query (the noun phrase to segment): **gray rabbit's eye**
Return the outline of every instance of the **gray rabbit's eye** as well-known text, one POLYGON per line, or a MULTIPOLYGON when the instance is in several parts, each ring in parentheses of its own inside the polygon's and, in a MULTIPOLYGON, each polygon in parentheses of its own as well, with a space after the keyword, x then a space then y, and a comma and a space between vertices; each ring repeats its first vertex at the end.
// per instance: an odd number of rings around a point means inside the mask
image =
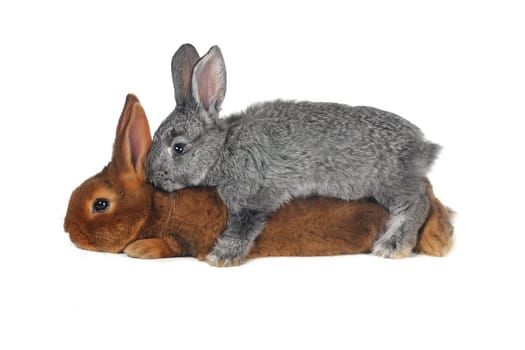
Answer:
POLYGON ((92 209, 93 213, 100 213, 104 212, 108 209, 110 205, 110 201, 108 199, 102 198, 98 198, 93 202, 92 209))
POLYGON ((182 154, 186 145, 182 143, 178 143, 173 146, 173 150, 175 155, 182 154))

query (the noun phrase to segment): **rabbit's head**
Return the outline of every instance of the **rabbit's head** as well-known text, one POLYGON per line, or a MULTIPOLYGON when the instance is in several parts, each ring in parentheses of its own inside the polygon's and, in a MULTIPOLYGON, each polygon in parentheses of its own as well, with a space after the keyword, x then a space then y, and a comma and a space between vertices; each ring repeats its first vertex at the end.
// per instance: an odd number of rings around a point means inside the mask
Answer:
POLYGON ((218 115, 226 92, 226 72, 223 58, 220 49, 216 46, 212 47, 208 53, 200 59, 196 50, 191 44, 185 44, 178 49, 172 60, 172 74, 175 93, 176 107, 172 113, 164 120, 154 135, 152 147, 147 158, 148 180, 157 187, 168 192, 190 186, 201 185, 206 177, 208 170, 216 161, 221 141, 221 135, 218 124, 218 115))
POLYGON ((138 236, 150 212, 151 198, 153 187, 146 182, 145 167, 145 158, 151 142, 151 137, 148 123, 145 113, 136 96, 129 94, 127 98, 117 128, 116 137, 113 148, 112 160, 101 172, 87 180, 76 189, 72 193, 64 223, 64 230, 68 232, 73 243, 83 249, 117 253, 121 251, 138 236))

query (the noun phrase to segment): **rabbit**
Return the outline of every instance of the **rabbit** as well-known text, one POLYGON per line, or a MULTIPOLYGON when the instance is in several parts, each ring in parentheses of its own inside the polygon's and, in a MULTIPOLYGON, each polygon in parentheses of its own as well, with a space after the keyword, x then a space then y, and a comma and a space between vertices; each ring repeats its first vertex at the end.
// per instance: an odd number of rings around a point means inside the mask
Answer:
POLYGON ((228 220, 226 229, 206 259, 212 265, 236 265, 241 263, 264 227, 270 215, 291 199, 315 195, 350 200, 373 198, 391 213, 384 232, 375 241, 372 253, 382 257, 399 258, 410 255, 416 245, 418 230, 424 222, 430 206, 425 176, 440 150, 439 145, 426 141, 419 128, 397 115, 371 107, 352 107, 340 104, 289 101, 279 100, 254 104, 242 112, 219 118, 219 114, 226 90, 226 72, 224 60, 219 47, 213 46, 201 59, 192 44, 185 44, 178 49, 172 60, 172 68, 176 105, 174 110, 161 124, 155 133, 150 151, 147 157, 147 177, 154 186, 167 192, 194 186, 215 187, 228 212, 228 220))
MULTIPOLYGON (((118 123, 111 162, 99 173, 82 183, 71 195, 64 222, 64 228, 73 243, 82 249, 114 253, 123 253, 136 258, 163 258, 181 256, 195 257, 202 261, 212 249, 227 223, 227 211, 216 190, 212 188, 195 188, 183 189, 170 194, 156 189, 146 180, 145 158, 152 141, 147 117, 137 97, 129 94, 118 123)), ((271 216, 264 230, 254 244, 247 258, 271 256, 311 256, 362 253, 367 253, 388 219, 388 212, 381 205, 370 201, 348 202, 330 198, 313 197, 293 200, 271 216)), ((426 189, 431 203, 430 213, 420 233, 415 251, 434 256, 444 256, 452 246, 452 228, 449 211, 434 196, 429 182, 426 189)))

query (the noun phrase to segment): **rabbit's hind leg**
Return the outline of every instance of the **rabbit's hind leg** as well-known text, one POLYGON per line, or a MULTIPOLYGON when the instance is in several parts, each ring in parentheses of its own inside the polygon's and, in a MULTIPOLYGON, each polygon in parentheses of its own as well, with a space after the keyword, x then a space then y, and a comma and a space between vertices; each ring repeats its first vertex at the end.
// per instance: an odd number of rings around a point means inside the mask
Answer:
POLYGON ((391 216, 386 226, 385 232, 379 236, 373 247, 372 253, 375 255, 390 258, 403 258, 409 256, 412 252, 417 243, 418 231, 423 224, 428 214, 430 206, 429 200, 423 187, 418 185, 418 190, 413 193, 413 187, 409 194, 407 193, 395 195, 385 201, 377 200, 382 204, 389 209, 391 216))

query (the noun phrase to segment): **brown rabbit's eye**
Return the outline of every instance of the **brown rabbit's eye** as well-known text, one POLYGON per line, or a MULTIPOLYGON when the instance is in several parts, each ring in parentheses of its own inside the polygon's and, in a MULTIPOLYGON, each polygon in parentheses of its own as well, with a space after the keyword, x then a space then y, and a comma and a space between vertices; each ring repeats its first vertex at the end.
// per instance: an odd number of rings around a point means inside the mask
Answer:
POLYGON ((101 213, 105 211, 109 208, 110 203, 109 200, 102 198, 97 198, 93 203, 92 209, 93 213, 101 213))

